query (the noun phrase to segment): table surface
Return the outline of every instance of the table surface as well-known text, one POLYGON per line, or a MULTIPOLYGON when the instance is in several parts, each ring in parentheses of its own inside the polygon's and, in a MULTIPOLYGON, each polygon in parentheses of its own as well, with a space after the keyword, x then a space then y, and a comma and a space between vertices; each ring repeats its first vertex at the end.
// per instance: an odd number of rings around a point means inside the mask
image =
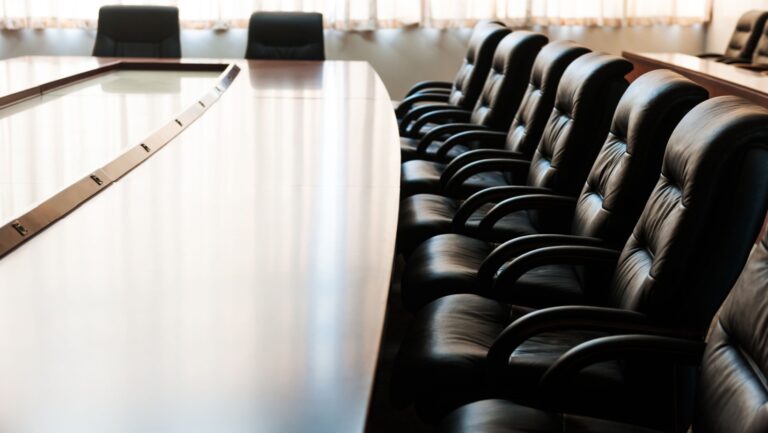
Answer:
MULTIPOLYGON (((204 62, 236 63, 242 70, 222 97, 174 140, 133 171, 0 261, 0 429, 3 433, 122 432, 362 432, 377 359, 392 265, 399 198, 399 156, 398 133, 389 96, 376 72, 365 62, 255 62, 209 59, 204 62)), ((217 74, 123 71, 112 73, 0 110, 0 214, 5 218, 39 200, 72 177, 87 175, 88 167, 135 145, 201 94, 217 74)), ((24 57, 0 62, 0 96, 95 67, 105 60, 85 58, 24 57)))

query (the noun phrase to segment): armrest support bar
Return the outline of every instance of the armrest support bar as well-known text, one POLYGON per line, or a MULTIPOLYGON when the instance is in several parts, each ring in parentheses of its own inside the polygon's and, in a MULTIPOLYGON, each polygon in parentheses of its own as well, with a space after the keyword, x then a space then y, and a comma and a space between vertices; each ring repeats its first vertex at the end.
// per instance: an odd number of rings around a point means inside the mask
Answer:
POLYGON ((573 212, 577 202, 576 198, 570 196, 546 194, 533 194, 535 195, 520 196, 504 200, 496 204, 485 216, 481 221, 478 228, 478 232, 481 237, 489 235, 496 223, 509 214, 522 210, 536 209, 537 210, 558 210, 562 211, 573 212))
MULTIPOLYGON (((514 259, 542 248, 561 246, 582 246, 601 247, 605 243, 599 238, 554 234, 538 234, 523 236, 508 241, 498 246, 488 255, 479 268, 477 282, 479 289, 487 291, 492 288, 494 279, 503 266, 514 259)), ((521 276, 527 270, 521 269, 514 274, 521 276)), ((510 280, 505 287, 512 287, 515 281, 510 280)), ((530 197, 525 195, 519 197, 530 197)))
POLYGON ((546 372, 540 381, 539 390, 542 395, 557 396, 569 383, 571 378, 580 371, 589 366, 597 363, 614 360, 637 360, 658 359, 669 360, 672 364, 695 365, 700 364, 706 344, 700 340, 677 338, 664 336, 631 334, 603 337, 588 341, 573 348, 561 356, 546 372))
POLYGON ((508 290, 524 274, 532 269, 543 266, 556 264, 579 265, 608 265, 615 267, 620 255, 620 251, 608 248, 586 245, 560 245, 545 247, 530 251, 519 256, 510 262, 507 266, 503 266, 496 274, 491 288, 495 291, 508 290))
MULTIPOLYGON (((452 176, 460 169, 472 162, 492 158, 498 159, 503 158, 525 160, 525 156, 517 152, 500 149, 475 149, 461 154, 452 159, 448 164, 441 175, 441 184, 444 188, 452 176)), ((438 156, 454 139, 466 134, 472 133, 459 133, 450 137, 438 151, 438 156)), ((500 135, 504 135, 503 133, 491 131, 472 131, 475 132, 485 132, 489 134, 500 135)), ((484 139, 481 144, 491 144, 493 140, 486 141, 484 139)), ((505 140, 504 136, 501 140, 505 140)))
POLYGON ((423 81, 415 84, 411 87, 406 95, 406 98, 418 92, 428 89, 450 89, 453 87, 453 83, 445 81, 423 81))
POLYGON ((633 334, 670 335, 668 331, 651 324, 644 314, 628 310, 589 306, 563 306, 542 309, 528 314, 520 318, 508 326, 495 340, 487 355, 488 366, 497 371, 503 371, 508 366, 509 358, 518 346, 532 337, 543 333, 564 330, 588 330, 608 332, 615 334, 633 334))
POLYGON ((488 203, 494 203, 504 199, 521 195, 544 193, 550 192, 550 190, 540 187, 518 186, 500 186, 496 187, 487 188, 474 194, 462 203, 454 216, 452 223, 453 227, 456 232, 461 232, 471 215, 488 203))
POLYGON ((447 196, 458 196, 461 185, 472 176, 485 172, 496 171, 526 173, 530 167, 530 161, 522 159, 494 158, 471 162, 457 171, 447 182, 444 189, 447 196))

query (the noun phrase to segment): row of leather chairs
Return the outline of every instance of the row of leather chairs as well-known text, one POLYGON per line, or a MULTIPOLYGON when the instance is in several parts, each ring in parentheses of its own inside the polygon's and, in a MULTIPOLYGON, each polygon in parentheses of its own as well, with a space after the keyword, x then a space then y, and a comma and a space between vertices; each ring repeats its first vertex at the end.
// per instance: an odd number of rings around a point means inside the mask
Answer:
MULTIPOLYGON (((179 11, 177 7, 147 6, 104 6, 99 11, 97 34, 93 52, 93 56, 111 57, 181 58, 179 11)), ((245 59, 324 60, 323 17, 318 13, 256 12, 249 17, 248 40, 245 55, 245 59)))
POLYGON ((630 84, 625 77, 634 67, 623 58, 595 52, 569 41, 549 42, 542 33, 509 30, 499 23, 483 22, 474 29, 466 59, 453 83, 431 82, 417 84, 395 110, 402 133, 402 195, 397 248, 405 259, 401 283, 402 302, 414 314, 395 363, 390 391, 397 407, 413 406, 421 417, 445 433, 538 432, 685 432, 692 422, 695 432, 768 432, 768 296, 768 253, 765 239, 752 249, 768 210, 768 110, 734 96, 710 98, 704 88, 669 70, 645 73, 630 84))

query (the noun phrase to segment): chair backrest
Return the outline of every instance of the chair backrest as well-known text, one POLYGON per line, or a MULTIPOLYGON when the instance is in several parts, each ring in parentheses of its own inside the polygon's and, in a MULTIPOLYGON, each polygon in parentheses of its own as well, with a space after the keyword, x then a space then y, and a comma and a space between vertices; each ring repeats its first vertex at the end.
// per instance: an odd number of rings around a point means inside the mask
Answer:
POLYGON ((767 19, 768 19, 768 11, 752 10, 743 14, 739 19, 724 54, 726 58, 742 59, 746 61, 750 61, 767 19))
POLYGON ((181 51, 178 8, 174 7, 148 6, 102 6, 99 11, 98 25, 96 39, 93 51, 93 56, 108 57, 139 57, 162 58, 181 58, 181 51))
POLYGON ((703 102, 689 112, 675 129, 668 143, 660 176, 640 217, 620 256, 608 294, 608 303, 615 307, 643 312, 659 324, 694 334, 704 335, 714 315, 737 278, 762 225, 768 201, 768 111, 738 97, 724 96, 703 102))
POLYGON ((491 67, 471 116, 471 122, 497 130, 507 130, 520 105, 528 83, 536 56, 548 41, 547 37, 540 33, 525 31, 516 31, 503 38, 496 48, 491 67))
POLYGON ((448 102, 460 108, 471 109, 475 106, 483 87, 485 80, 492 65, 495 51, 500 41, 512 31, 500 23, 489 21, 482 21, 475 26, 470 38, 467 53, 453 83, 448 102))
POLYGON ((635 80, 623 95, 616 109, 608 136, 590 171, 577 203, 572 226, 572 234, 600 238, 615 249, 623 246, 637 221, 648 197, 658 179, 664 153, 671 134, 682 118, 695 106, 707 99, 708 94, 705 89, 677 73, 663 69, 646 73, 635 80))
MULTIPOLYGON (((625 75, 632 70, 632 64, 624 59, 611 55, 593 52, 580 56, 567 67, 558 86, 554 106, 549 116, 540 141, 531 160, 527 185, 550 188, 556 193, 576 196, 584 184, 589 170, 607 135, 617 103, 628 86, 625 75)), ((537 212, 530 211, 534 224, 544 216, 536 217, 537 212)))
POLYGON ((752 55, 752 64, 759 64, 763 65, 768 64, 768 26, 764 26, 761 32, 760 31, 760 36, 757 42, 752 55))
POLYGON ((768 431, 768 343, 768 253, 768 239, 763 238, 755 248, 714 324, 702 362, 693 427, 693 432, 710 433, 754 433, 768 431))
POLYGON ((532 156, 540 140, 549 115, 552 111, 558 86, 565 70, 574 60, 591 50, 570 41, 557 41, 548 44, 540 51, 535 60, 526 91, 510 127, 506 140, 505 148, 523 154, 528 158, 532 156))
POLYGON ((245 59, 286 60, 309 60, 318 61, 325 60, 323 29, 323 16, 319 13, 287 12, 257 12, 252 14, 249 21, 247 45, 245 55, 245 59))

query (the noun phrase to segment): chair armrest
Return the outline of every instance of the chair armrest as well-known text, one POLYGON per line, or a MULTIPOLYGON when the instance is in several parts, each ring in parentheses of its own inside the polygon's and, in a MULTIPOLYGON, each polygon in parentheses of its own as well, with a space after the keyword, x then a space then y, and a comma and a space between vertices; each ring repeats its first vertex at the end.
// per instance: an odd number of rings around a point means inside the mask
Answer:
POLYGON ((719 62, 726 64, 745 63, 749 63, 751 62, 747 59, 730 57, 725 57, 725 56, 715 61, 719 62))
POLYGON ((486 130, 477 130, 475 131, 468 131, 452 135, 444 143, 438 150, 437 155, 441 160, 447 160, 449 151, 457 145, 468 143, 475 143, 480 148, 502 149, 506 143, 506 132, 486 130))
POLYGON ((744 64, 738 63, 733 64, 738 68, 742 69, 754 71, 759 72, 768 71, 768 64, 754 64, 748 63, 744 64))
POLYGON ((522 210, 555 210, 563 212, 568 212, 571 216, 575 209, 577 203, 577 199, 571 196, 548 194, 534 194, 532 195, 515 197, 504 200, 496 204, 483 218, 479 224, 478 231, 478 236, 485 237, 490 235, 496 223, 509 214, 522 210))
POLYGON ((400 102, 400 103, 395 111, 396 117, 403 117, 415 104, 423 102, 440 102, 447 103, 448 99, 448 94, 443 93, 421 92, 410 96, 400 102))
MULTIPOLYGON (((477 274, 477 287, 486 294, 490 294, 489 289, 493 289, 495 277, 505 264, 521 256, 543 248, 562 246, 579 246, 604 247, 604 241, 598 238, 556 234, 538 234, 522 236, 510 240, 495 248, 482 263, 477 274)), ((514 281, 510 281, 506 287, 513 287, 514 281)), ((520 275, 526 273, 521 269, 520 275)))
POLYGON ((704 59, 717 59, 726 57, 723 54, 719 53, 701 53, 703 54, 698 54, 696 57, 704 59))
POLYGON ((519 256, 501 268, 496 274, 491 288, 494 292, 506 290, 514 286, 515 282, 524 274, 531 270, 542 266, 560 264, 578 266, 593 266, 597 265, 615 267, 620 255, 620 251, 610 248, 587 245, 560 245, 545 247, 530 251, 519 256))
POLYGON ((489 350, 487 356, 488 364, 492 371, 502 372, 507 368, 510 358, 517 347, 528 339, 543 333, 566 330, 584 330, 604 332, 612 334, 635 334, 670 335, 670 332, 651 323, 645 315, 635 311, 613 308, 589 306, 560 306, 538 310, 521 317, 506 327, 496 339, 489 350))
MULTIPOLYGON (((482 160, 494 158, 499 159, 499 158, 518 159, 522 160, 527 159, 522 153, 501 149, 474 149, 461 154, 452 159, 446 166, 441 175, 441 187, 444 189, 449 180, 457 171, 472 162, 482 160)), ((438 155, 453 139, 466 133, 459 133, 450 137, 438 151, 438 155)), ((493 131, 476 131, 479 132, 487 132, 493 134, 499 134, 503 135, 505 134, 493 131)))
POLYGON ((426 104, 417 106, 412 108, 400 119, 399 128, 401 136, 412 136, 415 132, 411 130, 410 126, 422 116, 429 113, 438 111, 455 109, 457 108, 446 103, 436 103, 434 104, 426 104))
POLYGON ((448 140, 454 135, 469 132, 489 131, 486 127, 472 123, 449 123, 436 126, 426 133, 421 139, 418 145, 418 152, 426 152, 426 149, 436 140, 447 137, 448 140))
POLYGON ((429 89, 450 89, 453 87, 453 83, 445 81, 423 81, 415 84, 410 88, 405 97, 406 98, 416 93, 429 89))
POLYGON ((555 397, 561 394, 570 383, 570 379, 586 367, 602 362, 617 360, 637 360, 641 361, 652 360, 657 361, 661 360, 680 365, 698 365, 701 361, 706 344, 701 340, 654 335, 632 334, 602 337, 587 341, 571 349, 560 357, 545 373, 542 377, 539 386, 539 394, 555 397))
POLYGON ((455 173, 446 183, 444 187, 445 194, 452 197, 456 197, 460 196, 460 188, 463 183, 471 177, 480 173, 495 171, 508 172, 510 173, 515 172, 525 174, 530 167, 530 161, 523 159, 493 158, 472 162, 459 169, 455 173))
POLYGON ((447 134, 474 129, 482 129, 485 127, 473 123, 469 123, 471 116, 471 112, 459 109, 443 109, 425 114, 419 117, 409 128, 409 133, 414 137, 418 135, 423 127, 430 123, 435 123, 439 125, 426 133, 418 146, 426 148, 431 141, 447 134), (455 127, 454 130, 450 129, 440 130, 446 132, 433 132, 433 130, 443 126, 449 125, 464 125, 462 128, 455 127))
POLYGON ((458 233, 462 231, 469 218, 479 209, 483 206, 489 203, 495 203, 504 199, 521 195, 546 193, 551 191, 546 188, 540 187, 518 186, 500 186, 496 187, 487 188, 472 195, 462 203, 453 218, 452 223, 454 231, 458 233))

